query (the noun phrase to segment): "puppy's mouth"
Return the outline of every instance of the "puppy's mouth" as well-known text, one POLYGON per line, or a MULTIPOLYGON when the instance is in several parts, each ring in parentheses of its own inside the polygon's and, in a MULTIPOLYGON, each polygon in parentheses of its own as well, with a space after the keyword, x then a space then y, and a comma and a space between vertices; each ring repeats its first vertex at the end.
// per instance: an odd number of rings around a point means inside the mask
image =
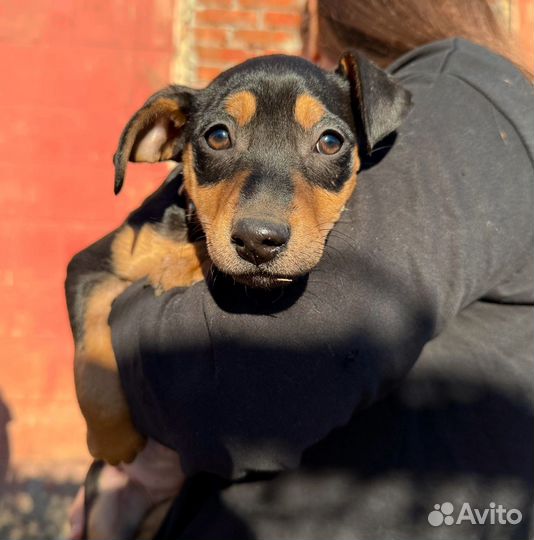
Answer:
POLYGON ((251 288, 260 289, 277 289, 287 287, 299 281, 311 271, 319 261, 320 257, 317 253, 313 253, 313 257, 301 258, 296 265, 294 260, 285 261, 283 254, 280 259, 275 259, 265 264, 256 265, 241 259, 235 253, 227 255, 227 251, 222 258, 217 250, 209 250, 209 244, 208 249, 210 253, 211 260, 218 271, 227 276, 235 282, 239 283, 251 288))
POLYGON ((239 274, 232 275, 232 277, 235 281, 252 288, 269 289, 284 287, 294 283, 298 278, 298 276, 286 276, 270 274, 262 271, 257 271, 253 273, 239 274))

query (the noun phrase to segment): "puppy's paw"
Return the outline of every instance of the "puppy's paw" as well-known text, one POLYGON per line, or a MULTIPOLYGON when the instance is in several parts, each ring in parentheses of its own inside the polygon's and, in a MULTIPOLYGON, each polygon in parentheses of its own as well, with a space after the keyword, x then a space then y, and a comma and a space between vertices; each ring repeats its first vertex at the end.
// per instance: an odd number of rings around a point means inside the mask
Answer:
POLYGON ((146 438, 141 435, 128 425, 127 427, 116 427, 113 429, 96 432, 89 430, 87 435, 87 439, 89 451, 93 457, 98 460, 103 460, 112 465, 117 465, 120 463, 131 463, 137 455, 146 445, 146 438))

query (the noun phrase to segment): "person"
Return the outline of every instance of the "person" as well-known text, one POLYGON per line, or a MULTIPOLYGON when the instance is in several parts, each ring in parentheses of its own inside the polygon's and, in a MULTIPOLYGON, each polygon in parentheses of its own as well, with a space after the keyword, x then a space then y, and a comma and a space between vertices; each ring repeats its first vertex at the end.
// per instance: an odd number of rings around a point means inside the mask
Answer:
MULTIPOLYGON (((288 291, 267 308, 260 297, 222 279, 213 286, 204 283, 157 297, 142 283, 133 284, 114 304, 110 322, 123 385, 138 429, 153 440, 137 461, 119 471, 107 467, 108 485, 143 485, 149 506, 177 494, 157 538, 307 539, 376 538, 527 538, 532 535, 531 508, 534 501, 532 379, 534 282, 533 232, 534 172, 534 92, 526 69, 502 57, 509 54, 487 2, 436 1, 322 0, 310 2, 305 30, 307 55, 328 67, 343 49, 355 46, 385 67, 413 94, 414 108, 400 129, 366 157, 353 198, 328 239, 325 255, 298 295, 288 291)), ((80 535, 82 519, 77 505, 74 536, 80 535)))

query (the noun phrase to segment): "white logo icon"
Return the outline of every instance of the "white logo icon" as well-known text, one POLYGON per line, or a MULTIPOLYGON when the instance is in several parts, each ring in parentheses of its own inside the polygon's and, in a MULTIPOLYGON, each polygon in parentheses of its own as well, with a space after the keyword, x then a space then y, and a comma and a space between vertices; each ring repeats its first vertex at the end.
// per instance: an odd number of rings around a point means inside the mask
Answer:
POLYGON ((510 524, 514 525, 520 523, 522 519, 522 513, 517 509, 512 509, 508 510, 501 504, 497 505, 493 502, 489 503, 489 508, 482 509, 474 508, 467 502, 463 504, 456 518, 454 516, 454 505, 448 501, 443 503, 434 505, 434 509, 428 514, 428 521, 431 526, 438 527, 444 524, 447 526, 462 524, 464 522, 468 522, 474 525, 492 524, 510 524))
POLYGON ((447 525, 454 525, 454 519, 451 514, 453 513, 454 509, 453 503, 448 502, 440 504, 434 504, 434 510, 429 513, 428 519, 429 523, 434 527, 441 526, 444 522, 446 526, 447 525))

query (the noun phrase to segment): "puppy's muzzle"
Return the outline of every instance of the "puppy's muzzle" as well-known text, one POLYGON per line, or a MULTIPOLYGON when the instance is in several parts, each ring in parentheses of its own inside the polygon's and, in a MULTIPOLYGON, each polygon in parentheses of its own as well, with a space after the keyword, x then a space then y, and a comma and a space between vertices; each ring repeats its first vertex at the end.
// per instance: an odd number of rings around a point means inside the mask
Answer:
POLYGON ((233 228, 231 239, 237 253, 241 258, 258 266, 274 259, 286 246, 289 240, 290 234, 290 230, 287 224, 247 218, 238 221, 233 228))

